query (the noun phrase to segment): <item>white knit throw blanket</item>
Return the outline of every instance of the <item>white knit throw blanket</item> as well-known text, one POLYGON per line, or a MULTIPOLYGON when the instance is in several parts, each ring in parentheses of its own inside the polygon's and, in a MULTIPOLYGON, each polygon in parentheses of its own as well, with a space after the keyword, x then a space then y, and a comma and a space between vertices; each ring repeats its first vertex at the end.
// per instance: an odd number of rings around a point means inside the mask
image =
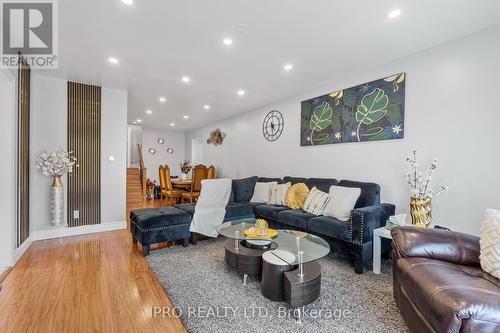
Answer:
POLYGON ((227 205, 229 201, 231 192, 231 187, 232 183, 231 179, 206 179, 201 182, 202 185, 200 195, 196 204, 192 221, 190 227, 190 231, 205 235, 211 237, 218 237, 217 227, 223 223, 227 205))

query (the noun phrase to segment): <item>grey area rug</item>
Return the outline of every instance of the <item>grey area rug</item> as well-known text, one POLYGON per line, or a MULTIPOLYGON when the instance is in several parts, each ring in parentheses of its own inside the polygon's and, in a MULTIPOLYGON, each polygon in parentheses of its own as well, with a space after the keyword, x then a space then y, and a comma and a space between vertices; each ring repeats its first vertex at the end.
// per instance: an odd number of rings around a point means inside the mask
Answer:
POLYGON ((352 266, 348 263, 332 254, 319 261, 322 268, 321 295, 316 301, 306 307, 301 325, 299 324, 285 303, 270 301, 262 295, 258 279, 249 277, 247 286, 242 286, 242 275, 230 269, 225 262, 224 255, 223 238, 200 241, 197 245, 186 248, 178 246, 154 251, 146 258, 171 299, 175 309, 175 315, 179 315, 190 332, 364 332, 408 332, 393 299, 392 292, 392 276, 385 266, 386 273, 377 275, 370 271, 360 275, 355 274, 352 266))

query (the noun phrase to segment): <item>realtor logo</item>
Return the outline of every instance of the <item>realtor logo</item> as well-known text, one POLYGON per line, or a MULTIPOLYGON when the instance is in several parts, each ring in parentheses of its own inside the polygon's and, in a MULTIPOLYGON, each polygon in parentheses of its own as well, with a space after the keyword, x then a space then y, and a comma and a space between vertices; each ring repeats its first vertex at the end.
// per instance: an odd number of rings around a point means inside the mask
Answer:
POLYGON ((19 53, 25 58, 27 62, 32 68, 43 69, 53 69, 57 68, 57 44, 58 40, 57 11, 57 5, 56 0, 47 0, 39 1, 35 0, 27 1, 14 1, 2 0, 1 5, 2 30, 1 35, 2 39, 1 44, 2 67, 13 68, 17 68, 19 60, 19 53))

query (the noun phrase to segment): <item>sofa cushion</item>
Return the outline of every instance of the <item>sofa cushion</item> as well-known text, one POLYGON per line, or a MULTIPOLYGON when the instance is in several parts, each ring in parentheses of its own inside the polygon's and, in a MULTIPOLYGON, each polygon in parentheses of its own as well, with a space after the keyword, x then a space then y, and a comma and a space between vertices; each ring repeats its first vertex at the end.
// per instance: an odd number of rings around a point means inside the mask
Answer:
POLYGON ((338 183, 339 182, 335 179, 325 178, 308 178, 305 182, 309 189, 311 189, 315 187, 321 191, 324 192, 328 193, 331 186, 333 185, 337 185, 338 183))
POLYGON ((185 211, 181 209, 173 207, 163 207, 161 208, 150 208, 135 210, 131 212, 130 217, 134 224, 144 231, 149 229, 167 226, 167 225, 191 224, 191 215, 185 211))
POLYGON ((305 183, 307 179, 308 178, 298 177, 285 176, 283 179, 283 181, 284 183, 291 182, 292 185, 299 183, 305 183))
POLYGON ((250 200, 250 202, 263 203, 269 203, 271 187, 272 185, 276 185, 277 183, 276 181, 268 182, 260 182, 260 181, 256 183, 254 188, 254 192, 250 200))
POLYGON ((241 179, 232 180, 232 190, 234 198, 234 202, 238 203, 243 202, 249 202, 253 194, 255 185, 258 180, 257 176, 241 179))
POLYGON ((420 311, 427 322, 438 332, 457 332, 466 327, 475 327, 475 330, 463 330, 480 332, 481 325, 487 323, 500 323, 499 291, 500 282, 477 267, 460 265, 432 259, 411 257, 413 258, 397 258, 395 272, 401 288, 407 296, 408 300, 420 311))
POLYGON ((480 263, 483 270, 499 279, 500 279, 500 211, 492 209, 487 209, 484 220, 481 226, 480 249, 480 263))
POLYGON ((326 216, 320 216, 311 218, 308 222, 308 230, 319 234, 333 237, 348 240, 346 239, 350 239, 349 234, 349 224, 338 220, 332 217, 326 216))
POLYGON ((285 202, 288 207, 292 209, 301 209, 304 204, 309 193, 309 189, 305 183, 297 183, 291 186, 290 186, 286 194, 285 202))
POLYGON ((278 218, 279 222, 297 227, 306 230, 308 227, 308 221, 312 218, 316 216, 316 215, 299 210, 285 210, 278 213, 278 218))
POLYGON ((278 220, 278 214, 280 211, 289 210, 289 208, 285 206, 276 206, 270 205, 264 204, 266 205, 259 205, 255 207, 254 208, 255 215, 256 215, 263 218, 268 218, 276 220, 278 220))
POLYGON ((338 186, 331 186, 329 193, 330 198, 325 207, 323 214, 324 215, 333 217, 345 222, 349 220, 352 209, 353 210, 361 191, 359 188, 354 188, 338 186))
POLYGON ((253 215, 253 211, 252 207, 249 206, 244 204, 238 203, 231 203, 226 206, 226 210, 225 219, 231 219, 241 217, 245 217, 253 215))
POLYGON ((347 180, 341 180, 338 185, 345 187, 352 187, 361 189, 361 194, 356 203, 355 208, 359 208, 376 205, 380 204, 380 187, 378 184, 365 182, 359 182, 347 180))
POLYGON ((185 211, 190 214, 193 215, 195 210, 195 203, 190 203, 186 204, 179 204, 172 206, 174 207, 182 210, 185 211))
POLYGON ((278 182, 276 183, 281 184, 283 182, 281 178, 275 178, 263 177, 259 177, 258 182, 268 183, 271 182, 278 182))
POLYGON ((250 202, 241 202, 241 204, 247 205, 253 208, 260 205, 266 205, 262 203, 250 202))
POLYGON ((325 207, 330 197, 328 193, 319 190, 314 186, 310 191, 303 205, 302 209, 307 212, 317 215, 322 215, 325 207))
POLYGON ((287 192, 291 185, 290 181, 287 183, 279 184, 275 184, 270 186, 270 194, 269 203, 273 205, 286 205, 286 198, 287 192))

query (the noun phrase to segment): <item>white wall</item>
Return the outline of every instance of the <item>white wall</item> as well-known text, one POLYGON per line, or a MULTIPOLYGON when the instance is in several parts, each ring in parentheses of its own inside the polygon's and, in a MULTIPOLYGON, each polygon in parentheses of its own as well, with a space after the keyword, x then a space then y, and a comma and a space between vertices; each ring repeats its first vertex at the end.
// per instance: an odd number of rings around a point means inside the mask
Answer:
POLYGON ((101 223, 125 221, 126 209, 126 179, 127 157, 127 92, 105 88, 102 88, 101 123, 101 223), (110 156, 114 157, 115 161, 109 161, 110 156))
POLYGON ((3 161, 0 168, 0 184, 3 184, 3 189, 0 194, 0 210, 2 213, 2 219, 0 219, 0 272, 4 271, 7 267, 13 265, 13 258, 15 245, 15 227, 17 218, 16 211, 16 170, 15 172, 16 151, 15 147, 16 111, 15 96, 16 86, 14 78, 10 71, 0 70, 0 110, 2 110, 0 117, 0 138, 1 142, 0 149, 0 155, 3 161))
MULTIPOLYGON (((31 178, 30 199, 31 203, 30 222, 33 230, 43 230, 49 226, 49 188, 51 184, 51 178, 41 175, 35 165, 37 157, 43 150, 67 149, 67 81, 35 74, 32 78, 31 115, 31 167, 30 172, 31 178)), ((126 188, 126 142, 127 92, 104 88, 102 90, 101 127, 101 223, 123 221, 125 220, 126 188), (110 154, 116 158, 114 162, 107 161, 110 154)), ((67 186, 67 177, 63 177, 63 184, 67 186)))
MULTIPOLYGON (((420 165, 427 164, 434 156, 439 158, 441 165, 433 180, 435 185, 449 185, 451 190, 434 200, 434 223, 447 226, 460 231, 478 234, 484 210, 490 207, 500 208, 500 157, 498 146, 500 142, 500 115, 498 103, 498 79, 500 75, 500 27, 495 27, 373 69, 360 71, 344 78, 335 78, 335 73, 331 73, 332 82, 320 88, 245 113, 186 134, 186 143, 195 135, 208 135, 211 130, 220 127, 227 135, 223 144, 218 146, 204 144, 204 163, 216 165, 220 176, 234 178, 256 175, 265 176, 280 176, 328 177, 377 182, 382 186, 382 201, 395 203, 399 212, 407 212, 409 192, 404 178, 407 170, 405 159, 415 147, 420 150, 420 165), (353 86, 403 71, 407 73, 406 90, 405 140, 353 143, 307 147, 300 147, 300 102, 336 90, 353 86), (275 143, 266 142, 262 134, 262 122, 266 113, 273 109, 281 110, 285 119, 284 133, 275 143)), ((186 156, 190 156, 191 149, 189 143, 186 148, 186 156)))
POLYGON ((147 169, 147 177, 154 180, 159 184, 158 168, 160 164, 165 164, 169 165, 171 174, 175 176, 180 174, 180 169, 179 164, 185 160, 185 133, 181 132, 143 128, 142 131, 142 137, 143 157, 145 165, 147 169), (160 145, 157 141, 158 138, 163 138, 166 142, 160 145), (156 154, 150 154, 149 151, 150 147, 156 149, 156 154), (174 153, 172 154, 167 153, 168 148, 174 148, 174 153))
MULTIPOLYGON (((31 78, 30 141, 30 159, 31 163, 30 170, 30 225, 33 230, 41 230, 49 226, 50 213, 49 209, 50 195, 49 191, 52 181, 50 177, 43 176, 36 167, 36 162, 39 155, 44 151, 51 151, 61 149, 67 149, 67 81, 38 75, 32 74, 31 78)), ((63 176, 62 180, 65 190, 65 202, 67 198, 67 176, 63 176)), ((66 221, 66 210, 64 211, 66 221)))

